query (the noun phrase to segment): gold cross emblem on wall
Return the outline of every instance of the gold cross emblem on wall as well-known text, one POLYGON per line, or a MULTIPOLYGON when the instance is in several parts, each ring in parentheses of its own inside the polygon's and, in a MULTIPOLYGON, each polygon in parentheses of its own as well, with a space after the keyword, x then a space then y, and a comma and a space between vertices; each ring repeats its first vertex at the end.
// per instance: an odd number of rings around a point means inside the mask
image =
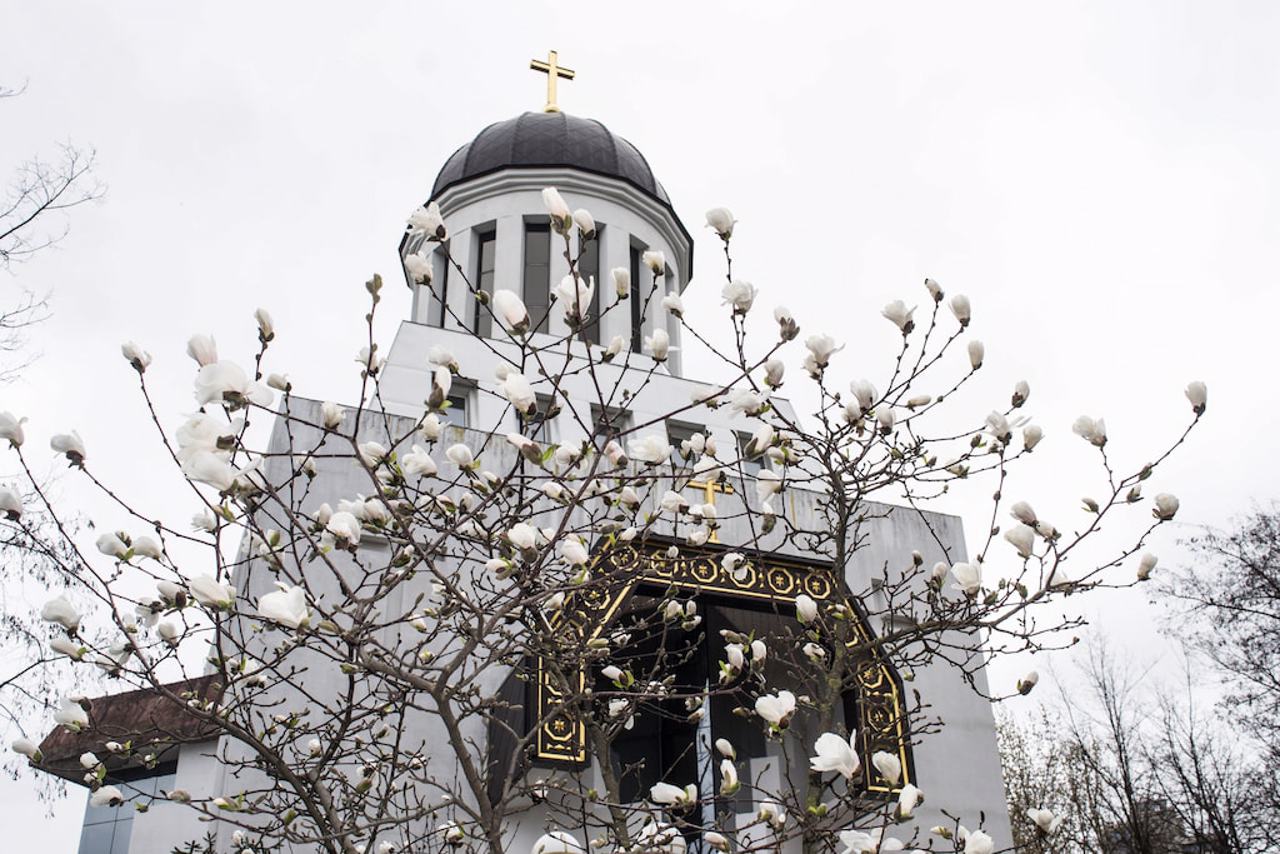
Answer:
POLYGON ((547 61, 531 60, 530 69, 547 73, 547 102, 543 109, 544 112, 552 113, 560 112, 557 102, 557 78, 572 79, 577 75, 575 71, 558 65, 558 55, 556 51, 550 50, 547 61))
MULTIPOLYGON (((727 483, 723 483, 718 479, 710 479, 703 481, 691 481, 686 484, 687 488, 701 489, 704 493, 704 503, 715 506, 715 497, 716 493, 725 494, 734 494, 733 488, 727 483)), ((716 529, 712 526, 707 542, 718 543, 719 541, 716 529)))

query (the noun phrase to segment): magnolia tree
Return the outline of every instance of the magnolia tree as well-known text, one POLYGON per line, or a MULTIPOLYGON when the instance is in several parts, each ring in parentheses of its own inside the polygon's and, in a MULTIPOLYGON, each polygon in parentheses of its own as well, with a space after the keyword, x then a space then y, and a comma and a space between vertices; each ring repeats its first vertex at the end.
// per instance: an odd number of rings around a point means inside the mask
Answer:
MULTIPOLYGON (((733 216, 721 208, 707 214, 724 247, 726 348, 698 333, 676 295, 662 295, 663 257, 649 252, 636 296, 626 269, 599 283, 578 275, 575 248, 596 235, 593 220, 549 189, 543 195, 572 272, 556 287, 552 307, 570 332, 532 335, 542 325, 509 287, 483 292, 451 258, 451 281, 463 282, 495 334, 478 340, 479 364, 433 349, 425 406, 416 418, 391 413, 381 400, 382 363, 372 330, 383 282, 374 276, 352 405, 307 401, 271 361, 276 332, 266 311, 256 313, 261 348, 233 362, 205 335, 190 339, 199 412, 171 433, 159 412, 183 410, 187 399, 147 385, 150 355, 133 342, 123 346, 165 460, 203 508, 193 519, 174 519, 94 475, 94 457, 76 432, 53 436, 51 444, 117 508, 116 520, 91 548, 60 528, 36 530, 65 587, 42 610, 57 668, 96 669, 180 705, 217 737, 223 792, 167 791, 154 796, 235 827, 233 845, 249 852, 297 845, 332 852, 461 849, 506 852, 522 814, 543 825, 533 854, 587 850, 680 852, 695 839, 717 850, 890 851, 908 849, 985 854, 996 848, 979 815, 954 815, 927 832, 910 821, 926 793, 905 781, 898 754, 863 755, 842 699, 857 687, 858 664, 878 655, 904 675, 948 665, 972 678, 983 641, 998 655, 1047 649, 1070 621, 1052 604, 1063 596, 1140 583, 1155 563, 1142 544, 1179 509, 1173 494, 1145 498, 1144 487, 1205 411, 1204 384, 1187 387, 1193 413, 1151 460, 1125 470, 1109 453, 1104 420, 1082 417, 1073 427, 1099 468, 1099 490, 1077 523, 1060 527, 1005 494, 1033 494, 1033 480, 1013 490, 1014 473, 1030 460, 1044 433, 1017 415, 1031 392, 1024 382, 996 405, 967 402, 961 392, 984 363, 983 344, 970 337, 971 303, 930 281, 923 317, 899 300, 882 309, 902 339, 875 377, 851 377, 839 361, 840 344, 778 307, 769 340, 749 342, 745 326, 758 290, 732 275, 733 216), (622 554, 659 541, 675 555, 731 529, 734 539, 716 559, 735 577, 780 551, 811 556, 854 585, 845 604, 799 596, 773 630, 708 632, 698 598, 683 586, 635 596, 603 631, 588 631, 582 613, 628 580, 622 554), (915 514, 961 479, 990 481, 990 523, 970 561, 924 561, 925 541, 905 567, 850 573, 890 495, 915 514), (634 357, 621 339, 587 347, 580 335, 630 299, 656 300, 711 352, 723 380, 637 424, 609 418, 663 374, 671 340, 659 327, 634 357), (693 774, 611 760, 612 752, 647 715, 698 724, 713 703, 724 703, 783 760, 777 778, 751 777, 732 740, 703 740, 693 774), (518 415, 519 433, 455 432, 444 423, 454 376, 461 375, 518 415), (535 732, 555 716, 580 722, 591 767, 559 772, 528 765, 535 732), (670 445, 664 422, 696 407, 729 407, 754 434, 743 449, 719 447, 707 433, 670 445), (1130 526, 1129 546, 1088 559, 1083 546, 1104 523, 1130 526), (812 385, 813 411, 799 420, 771 401, 784 382, 812 385), (725 478, 748 486, 735 501, 701 505, 684 488, 725 478), (558 704, 521 709, 511 681, 546 680, 558 704), (587 438, 543 447, 537 425, 555 414, 587 438), (212 673, 221 691, 191 696, 173 688, 175 676, 212 673), (707 679, 680 678, 702 643, 719 659, 707 679), (749 797, 759 811, 742 818, 719 808, 731 797, 749 797), (271 444, 254 446, 250 422, 273 419, 271 444), (783 498, 810 496, 811 515, 783 513, 783 498)), ((108 741, 80 759, 95 804, 123 804, 130 786, 109 780, 103 761, 156 762, 156 745, 108 741)), ((18 530, 36 510, 59 521, 65 513, 31 479, 36 507, 3 490, 0 507, 18 530)), ((70 693, 52 723, 95 737, 93 709, 70 693)), ((446 252, 447 227, 434 204, 415 211, 408 225, 446 252)), ((33 468, 21 418, 3 415, 0 430, 24 471, 33 468)), ((901 721, 916 740, 943 726, 916 696, 901 721)), ((428 259, 411 254, 405 267, 417 286, 432 287, 428 259)), ((1013 817, 1053 832, 1053 814, 1013 817)), ((30 740, 13 744, 38 767, 44 759, 30 740)), ((1033 672, 1010 695, 1032 690, 1033 672)))

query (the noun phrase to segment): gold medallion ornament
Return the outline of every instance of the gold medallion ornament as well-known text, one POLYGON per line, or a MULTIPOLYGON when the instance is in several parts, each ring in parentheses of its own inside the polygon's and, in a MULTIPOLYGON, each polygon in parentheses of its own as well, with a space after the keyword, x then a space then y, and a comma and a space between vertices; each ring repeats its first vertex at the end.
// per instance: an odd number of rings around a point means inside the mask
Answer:
MULTIPOLYGON (((596 568, 597 577, 618 577, 615 587, 568 600, 556 623, 574 629, 589 641, 603 636, 632 594, 645 587, 656 593, 675 588, 682 595, 708 594, 742 602, 770 603, 780 608, 793 609, 796 597, 805 592, 820 604, 843 604, 854 619, 854 636, 850 646, 864 646, 874 637, 863 608, 829 566, 789 556, 757 555, 731 573, 720 560, 727 548, 710 544, 696 549, 657 537, 641 544, 615 547, 596 568), (668 550, 674 545, 679 551, 673 558, 668 550)), ((881 652, 874 651, 863 656, 856 664, 857 730, 861 744, 863 785, 867 792, 891 794, 914 780, 910 741, 901 679, 881 652), (888 785, 874 768, 869 758, 879 750, 900 758, 904 774, 897 785, 888 785)), ((538 725, 534 758, 539 764, 580 766, 588 760, 585 725, 561 704, 561 693, 555 689, 551 662, 536 659, 536 693, 533 712, 538 725)), ((578 693, 587 688, 587 673, 578 673, 578 693)))

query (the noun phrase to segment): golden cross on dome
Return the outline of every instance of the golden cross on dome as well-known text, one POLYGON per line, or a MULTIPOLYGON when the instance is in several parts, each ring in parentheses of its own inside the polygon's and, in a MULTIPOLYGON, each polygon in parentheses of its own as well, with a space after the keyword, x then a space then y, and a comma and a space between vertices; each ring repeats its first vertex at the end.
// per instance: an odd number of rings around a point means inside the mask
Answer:
MULTIPOLYGON (((699 489, 704 491, 704 503, 715 506, 715 497, 716 493, 725 494, 734 494, 733 488, 727 483, 723 483, 718 479, 710 479, 703 481, 690 481, 686 484, 687 488, 699 489)), ((712 527, 707 542, 718 543, 719 541, 716 529, 712 527)))
POLYGON ((569 80, 573 79, 576 75, 575 71, 558 65, 558 55, 556 51, 550 50, 547 61, 531 60, 530 69, 547 73, 547 102, 543 109, 544 112, 552 113, 560 112, 556 99, 557 89, 557 78, 563 78, 569 80))

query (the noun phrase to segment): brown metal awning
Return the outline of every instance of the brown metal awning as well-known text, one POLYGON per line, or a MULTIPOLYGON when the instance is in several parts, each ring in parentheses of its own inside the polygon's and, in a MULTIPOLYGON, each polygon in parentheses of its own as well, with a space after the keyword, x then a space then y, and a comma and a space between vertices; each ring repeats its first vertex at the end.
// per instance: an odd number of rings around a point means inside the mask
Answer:
POLYGON ((209 675, 163 685, 165 693, 153 687, 88 699, 89 726, 76 733, 60 725, 46 736, 40 746, 42 761, 33 767, 82 785, 84 772, 78 759, 84 752, 93 752, 113 773, 137 766, 137 761, 111 755, 104 748, 106 741, 131 742, 134 753, 145 747, 152 747, 160 762, 172 759, 179 745, 216 738, 218 728, 189 711, 188 700, 215 702, 221 698, 223 686, 218 676, 209 675))

